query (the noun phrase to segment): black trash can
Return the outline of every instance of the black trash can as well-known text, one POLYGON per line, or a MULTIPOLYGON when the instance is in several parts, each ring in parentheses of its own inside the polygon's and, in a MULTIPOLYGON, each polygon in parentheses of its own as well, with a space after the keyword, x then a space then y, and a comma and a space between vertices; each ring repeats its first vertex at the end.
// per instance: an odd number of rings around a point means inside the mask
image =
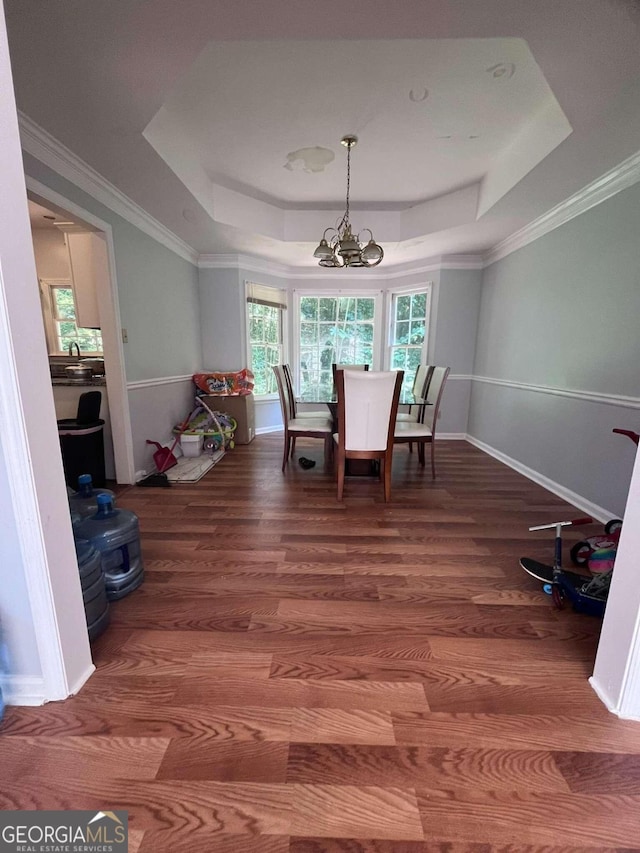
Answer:
POLYGON ((104 487, 106 482, 105 471, 104 440, 104 420, 100 419, 87 423, 79 423, 77 419, 63 419, 57 421, 66 485, 76 488, 80 474, 90 474, 95 487, 104 487))

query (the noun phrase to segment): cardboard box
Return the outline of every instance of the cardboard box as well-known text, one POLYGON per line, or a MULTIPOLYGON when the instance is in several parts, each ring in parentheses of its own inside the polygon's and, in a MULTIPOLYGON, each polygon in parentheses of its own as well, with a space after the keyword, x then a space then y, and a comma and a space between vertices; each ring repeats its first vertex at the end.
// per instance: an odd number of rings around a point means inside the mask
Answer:
POLYGON ((202 398, 214 411, 225 412, 237 421, 237 428, 235 434, 235 443, 240 444, 249 444, 255 436, 255 406, 253 393, 248 395, 234 396, 207 395, 202 398))

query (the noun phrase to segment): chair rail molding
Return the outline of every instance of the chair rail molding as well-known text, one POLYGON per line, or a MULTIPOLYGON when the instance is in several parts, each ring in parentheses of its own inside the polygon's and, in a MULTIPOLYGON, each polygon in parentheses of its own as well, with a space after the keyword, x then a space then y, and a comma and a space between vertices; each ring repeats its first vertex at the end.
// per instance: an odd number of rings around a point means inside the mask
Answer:
POLYGON ((132 381, 127 383, 127 389, 128 391, 151 387, 173 384, 188 381, 192 381, 193 374, 189 374, 185 375, 181 375, 162 377, 158 377, 142 380, 132 381))
POLYGON ((18 114, 22 149, 27 152, 97 200, 165 247, 192 264, 197 264, 198 254, 195 250, 137 204, 59 141, 20 111, 18 114))
POLYGON ((640 150, 579 191, 494 246, 484 256, 484 267, 490 265, 534 241, 631 186, 640 180, 640 150))
MULTIPOLYGON (((640 409, 640 398, 630 396, 606 394, 575 389, 566 389, 558 387, 533 384, 500 379, 485 376, 475 375, 470 377, 474 382, 478 382, 506 387, 515 389, 564 397, 631 409, 640 409)), ((450 379, 467 378, 460 376, 451 376, 450 379)))

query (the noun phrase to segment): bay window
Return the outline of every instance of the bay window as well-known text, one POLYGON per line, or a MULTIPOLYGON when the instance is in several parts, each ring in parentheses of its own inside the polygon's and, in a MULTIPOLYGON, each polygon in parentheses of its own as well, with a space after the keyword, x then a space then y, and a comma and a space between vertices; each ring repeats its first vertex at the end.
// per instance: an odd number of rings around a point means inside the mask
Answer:
POLYGON ((259 397, 277 393, 277 387, 272 366, 284 363, 286 358, 285 347, 285 314, 287 306, 287 292, 277 288, 247 282, 246 288, 248 357, 250 368, 254 374, 254 394, 259 397))
POLYGON ((410 391, 419 365, 427 361, 427 339, 429 320, 430 296, 430 286, 423 286, 418 290, 393 292, 391 296, 390 325, 389 336, 389 367, 393 370, 405 370, 403 388, 410 391))
POLYGON ((378 345, 379 293, 317 293, 297 293, 298 347, 298 373, 299 391, 304 396, 322 399, 330 395, 333 385, 332 364, 368 364, 374 369, 376 360, 375 355, 378 345))

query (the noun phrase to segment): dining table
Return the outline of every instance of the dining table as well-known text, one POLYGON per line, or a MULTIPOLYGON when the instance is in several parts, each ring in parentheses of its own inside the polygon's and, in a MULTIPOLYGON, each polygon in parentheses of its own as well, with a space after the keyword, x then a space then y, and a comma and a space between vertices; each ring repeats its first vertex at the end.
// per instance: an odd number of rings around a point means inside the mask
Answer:
MULTIPOLYGON (((330 413, 333 423, 333 430, 335 434, 339 431, 338 416, 338 403, 336 390, 329 392, 317 388, 304 391, 296 397, 296 404, 326 405, 330 413)), ((347 463, 346 476, 379 476, 379 463, 366 460, 359 460, 349 459, 347 463)), ((401 389, 399 401, 399 406, 426 406, 433 405, 424 397, 415 395, 411 389, 401 389)))
MULTIPOLYGON (((334 423, 334 431, 338 430, 337 418, 338 406, 337 395, 336 391, 328 392, 316 388, 308 391, 304 391, 296 397, 297 404, 322 405, 326 405, 328 408, 334 423)), ((399 406, 426 406, 431 405, 425 397, 418 396, 413 393, 411 389, 401 389, 399 401, 399 406)))

